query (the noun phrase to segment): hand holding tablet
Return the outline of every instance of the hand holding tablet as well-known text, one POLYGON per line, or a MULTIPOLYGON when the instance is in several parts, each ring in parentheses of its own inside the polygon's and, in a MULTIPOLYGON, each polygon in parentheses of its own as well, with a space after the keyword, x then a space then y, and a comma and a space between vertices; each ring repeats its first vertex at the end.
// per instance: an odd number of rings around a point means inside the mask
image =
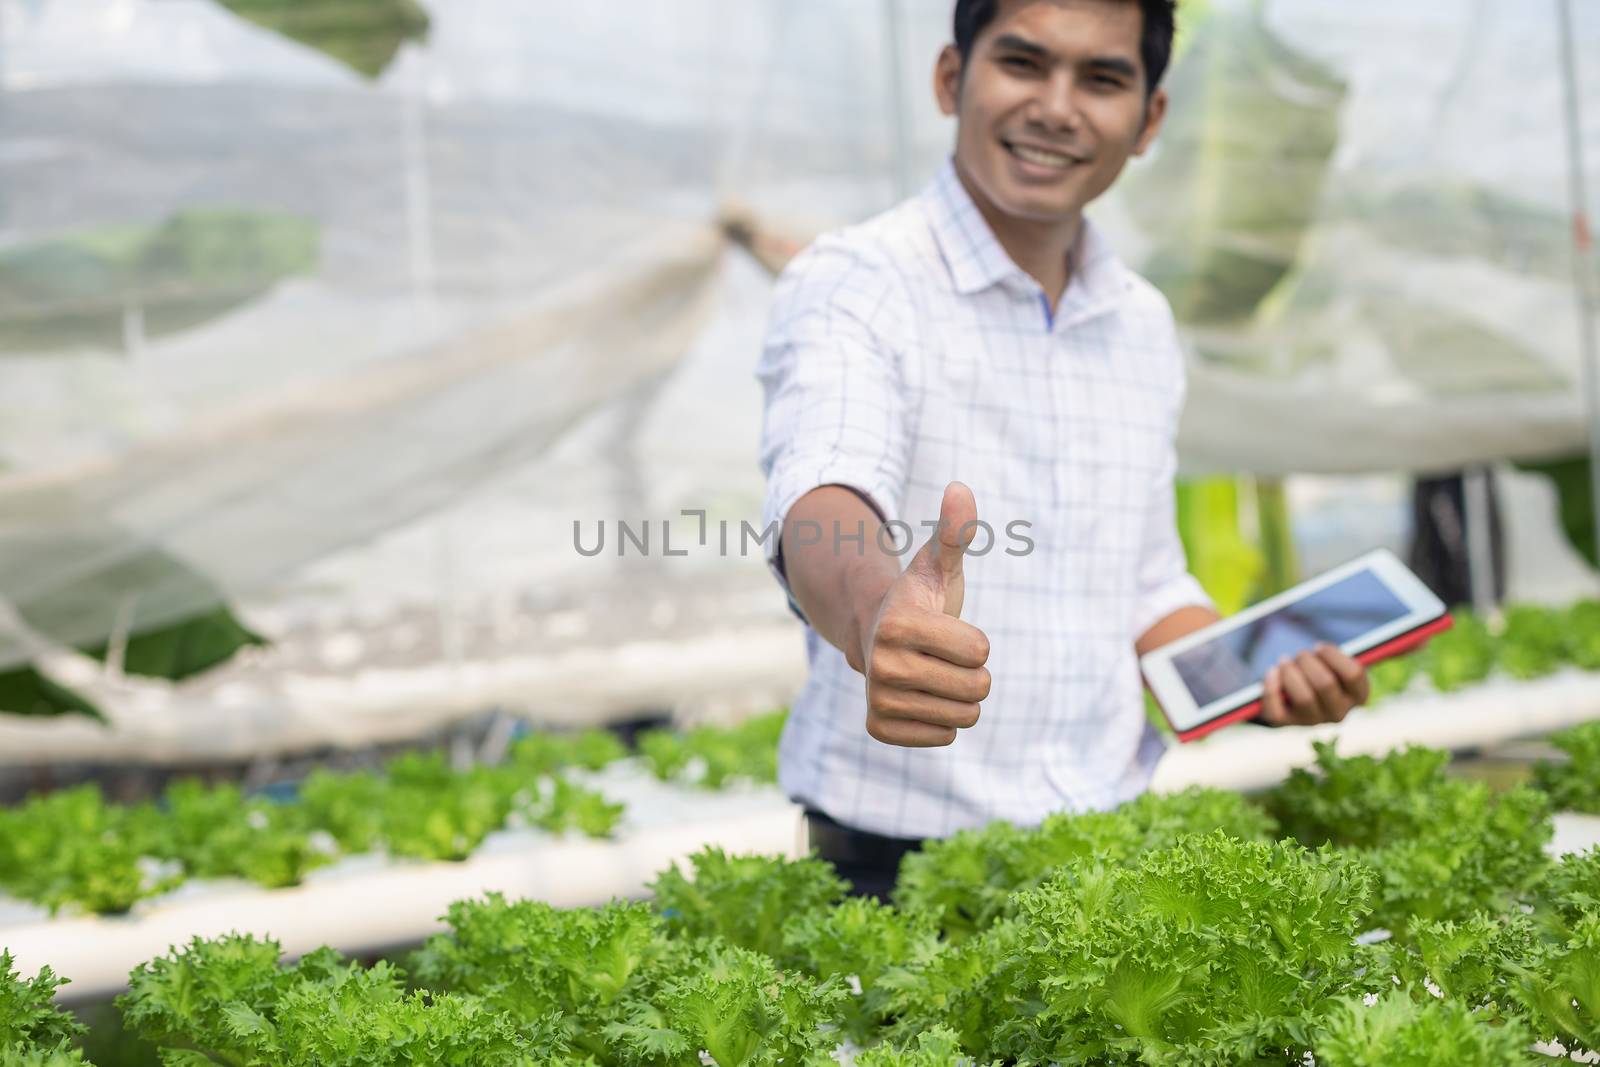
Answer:
POLYGON ((1256 720, 1270 726, 1307 725, 1341 721, 1350 710, 1365 703, 1370 693, 1370 682, 1363 663, 1331 644, 1323 642, 1292 657, 1284 656, 1266 672, 1261 708, 1256 720))
MULTIPOLYGON (((1140 657, 1142 671, 1156 699, 1181 741, 1190 741, 1261 711, 1268 683, 1322 686, 1345 681, 1337 676, 1350 659, 1368 664, 1413 649, 1451 623, 1443 603, 1388 550, 1377 550, 1140 657), (1276 668, 1285 657, 1300 663, 1300 670, 1286 674, 1276 668), (1335 647, 1338 653, 1318 654, 1318 645, 1335 647)), ((1281 701, 1268 702, 1267 714, 1282 713, 1281 701)))

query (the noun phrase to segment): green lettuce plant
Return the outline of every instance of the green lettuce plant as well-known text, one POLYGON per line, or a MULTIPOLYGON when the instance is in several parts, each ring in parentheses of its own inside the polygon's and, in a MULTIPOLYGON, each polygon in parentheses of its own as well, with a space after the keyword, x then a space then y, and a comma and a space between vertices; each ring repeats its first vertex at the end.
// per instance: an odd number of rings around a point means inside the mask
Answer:
POLYGON ((1412 747, 1378 759, 1369 756, 1339 757, 1330 743, 1317 743, 1315 770, 1299 769, 1263 799, 1286 833, 1310 847, 1328 842, 1361 858, 1380 874, 1382 882, 1375 896, 1374 922, 1401 935, 1418 919, 1462 919, 1477 911, 1503 912, 1545 873, 1549 863, 1543 851, 1552 834, 1548 800, 1538 791, 1519 785, 1497 796, 1484 783, 1446 777, 1447 752, 1412 747))
POLYGON ((1423 1067, 1449 1063, 1453 1067, 1512 1067, 1545 1061, 1531 1051, 1533 1033, 1519 1021, 1492 1023, 1458 1001, 1413 998, 1396 991, 1384 994, 1369 1004, 1357 996, 1337 999, 1317 1035, 1315 1056, 1318 1067, 1423 1067))
POLYGON ((128 1030, 163 1046, 163 1061, 173 1067, 329 1067, 333 1065, 504 1064, 513 1067, 543 1067, 564 1062, 566 1047, 556 1019, 514 1020, 475 997, 407 990, 400 970, 384 960, 369 968, 344 961, 330 949, 318 949, 291 966, 279 965, 280 946, 244 934, 212 939, 194 938, 187 947, 135 968, 128 991, 117 1000, 128 1030))
POLYGON ((919 992, 912 974, 897 982, 902 1031, 913 1033, 943 1022, 958 1034, 966 1054, 1032 1063, 1176 1063, 1219 1064, 1297 1059, 1313 1042, 1307 1008, 1344 994, 1365 992, 1377 981, 1354 937, 1363 925, 1376 879, 1364 865, 1325 849, 1313 854, 1291 842, 1246 842, 1216 832, 1182 838, 1123 867, 1080 859, 1018 897, 1017 919, 1002 922, 956 950, 964 960, 936 960, 923 969, 925 987, 919 992))
POLYGON ((1145 851, 1169 845, 1185 834, 1219 829, 1240 839, 1267 840, 1274 826, 1268 815, 1235 792, 1192 788, 1170 795, 1145 794, 1111 812, 1049 815, 1037 829, 1021 829, 1003 821, 926 844, 923 849, 905 856, 893 897, 906 910, 931 913, 946 936, 956 941, 976 934, 999 918, 1014 913, 1014 893, 1038 884, 1064 864, 1091 857, 1106 862, 1129 862, 1145 851))
POLYGON ((838 877, 831 865, 814 858, 788 860, 778 856, 732 855, 712 846, 689 857, 692 874, 671 866, 659 873, 649 888, 672 936, 687 938, 720 938, 731 944, 768 955, 788 967, 803 963, 802 953, 785 947, 787 927, 803 922, 808 914, 835 906, 844 896, 847 884, 838 877))
POLYGON ((154 807, 147 804, 124 806, 107 804, 98 786, 88 784, 32 798, 20 807, 0 811, 0 886, 16 897, 44 905, 54 913, 71 903, 99 913, 116 914, 126 913, 137 901, 164 891, 181 881, 181 871, 163 864, 163 820, 154 807))
POLYGON ((698 727, 682 732, 663 730, 644 731, 638 738, 639 752, 658 779, 717 789, 737 779, 760 783, 777 781, 777 747, 787 716, 787 708, 775 712, 747 719, 731 727, 698 727))
POLYGON ((1566 762, 1541 761, 1535 764, 1533 771, 1535 784, 1548 795, 1555 809, 1600 814, 1600 720, 1579 725, 1552 735, 1548 740, 1568 755, 1566 762))
POLYGON ((21 979, 10 953, 0 949, 0 1064, 47 1064, 84 1062, 70 1048, 72 1041, 85 1031, 70 1015, 55 1007, 54 998, 65 981, 46 967, 33 979, 21 979))

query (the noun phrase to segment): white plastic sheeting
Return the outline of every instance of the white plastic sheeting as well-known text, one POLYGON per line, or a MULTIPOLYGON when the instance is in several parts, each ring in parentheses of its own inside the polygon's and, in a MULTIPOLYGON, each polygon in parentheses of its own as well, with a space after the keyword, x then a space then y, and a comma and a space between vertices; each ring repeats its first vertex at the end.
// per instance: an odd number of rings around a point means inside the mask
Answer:
MULTIPOLYGON (((735 213, 796 239, 884 208, 947 153, 952 132, 929 98, 928 67, 948 32, 949 0, 691 0, 613 4, 467 0, 429 5, 430 27, 372 81, 315 48, 244 21, 210 0, 0 0, 0 600, 0 666, 233 599, 282 648, 351 637, 369 647, 343 667, 371 666, 371 637, 421 609, 438 614, 412 657, 460 665, 479 630, 535 625, 524 638, 537 651, 543 612, 609 584, 675 592, 698 566, 783 609, 754 556, 584 561, 571 552, 570 521, 673 516, 683 506, 755 521, 755 392, 750 377, 768 287, 718 240, 718 220, 735 213)), ((1095 212, 1130 262, 1163 284, 1180 313, 1193 362, 1181 447, 1187 468, 1325 471, 1445 467, 1490 458, 1575 452, 1584 447, 1553 7, 1466 0, 1189 1, 1169 131, 1095 212)), ((1579 57, 1600 54, 1600 17, 1578 10, 1579 57)), ((293 678, 304 666, 271 649, 251 669, 293 678)), ((1600 63, 1581 70, 1584 98, 1600 98, 1600 63)), ((194 723, 189 714, 161 724, 176 746, 194 723)), ((1600 146, 1600 106, 1582 136, 1600 146)), ((283 719, 307 712, 279 694, 283 719)))

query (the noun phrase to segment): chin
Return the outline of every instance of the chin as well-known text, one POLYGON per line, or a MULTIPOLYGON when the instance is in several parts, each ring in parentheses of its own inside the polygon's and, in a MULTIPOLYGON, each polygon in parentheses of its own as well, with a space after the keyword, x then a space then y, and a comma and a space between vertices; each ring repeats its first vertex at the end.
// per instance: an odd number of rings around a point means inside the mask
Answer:
POLYGON ((1053 222, 1073 218, 1080 208, 1072 196, 1059 193, 1047 194, 1037 189, 1007 189, 995 201, 1006 215, 1042 222, 1053 222))

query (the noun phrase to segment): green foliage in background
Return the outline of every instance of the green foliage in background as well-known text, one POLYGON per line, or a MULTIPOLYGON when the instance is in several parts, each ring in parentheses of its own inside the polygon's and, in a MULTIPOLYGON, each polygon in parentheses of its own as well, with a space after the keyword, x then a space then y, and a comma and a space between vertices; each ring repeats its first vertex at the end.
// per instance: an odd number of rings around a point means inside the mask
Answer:
POLYGON ((1239 481, 1231 476, 1218 476, 1179 481, 1176 486, 1176 521, 1179 534, 1184 546, 1189 569, 1215 603, 1218 611, 1225 616, 1239 611, 1250 603, 1265 578, 1266 559, 1261 550, 1242 534, 1239 518, 1239 481))
POLYGON ((166 336, 212 320, 264 294, 283 278, 311 272, 319 259, 317 224, 294 216, 227 207, 198 207, 181 211, 159 225, 128 224, 85 230, 0 250, 0 353, 92 349, 123 352, 128 310, 138 309, 146 337, 166 336))
POLYGON ((1596 559, 1595 516, 1590 461, 1587 455, 1557 460, 1517 464, 1522 470, 1546 476, 1551 480, 1557 494, 1560 523, 1569 543, 1591 566, 1600 567, 1600 559, 1596 559))
POLYGON ((662 730, 644 731, 638 738, 639 750, 654 774, 663 781, 671 781, 717 789, 734 780, 761 782, 775 781, 777 777, 777 748, 787 716, 787 710, 748 718, 730 727, 704 726, 684 731, 662 730))
POLYGON ((1430 638, 1421 650, 1374 665, 1370 672, 1373 688, 1369 703, 1373 704, 1401 693, 1423 679, 1437 692, 1453 692, 1482 682, 1498 672, 1518 681, 1535 680, 1567 667, 1589 670, 1600 669, 1600 601, 1582 600, 1563 609, 1531 604, 1509 604, 1497 619, 1485 620, 1464 609, 1453 612, 1451 628, 1430 638))
MULTIPOLYGON (((630 753, 609 731, 593 730, 565 734, 532 732, 513 741, 504 762, 456 768, 440 753, 405 753, 377 772, 313 771, 300 785, 296 799, 282 803, 243 793, 236 785, 179 780, 169 786, 158 804, 114 805, 92 784, 30 797, 18 806, 0 810, 0 890, 57 911, 65 907, 116 915, 191 878, 240 878, 268 888, 300 885, 308 873, 343 856, 381 850, 394 857, 451 862, 467 859, 490 833, 507 828, 531 828, 598 839, 614 837, 625 807, 573 779, 571 772, 597 772, 630 753)), ((683 743, 696 752, 733 753, 714 783, 697 778, 697 788, 715 788, 738 780, 770 783, 776 779, 776 739, 787 713, 782 710, 727 728, 697 727, 683 743)))
MULTIPOLYGON (((85 523, 75 536, 40 539, 13 538, 5 558, 13 564, 0 563, 0 594, 10 601, 23 621, 42 638, 106 663, 114 640, 120 638, 120 667, 123 673, 179 681, 225 663, 246 647, 266 645, 266 640, 243 624, 225 604, 222 592, 209 578, 171 554, 155 548, 124 554, 130 534, 109 524, 85 523), (71 578, 42 589, 36 587, 36 572, 70 574, 71 578), (108 560, 103 565, 83 567, 83 560, 108 560), (89 634, 102 635, 96 640, 84 641, 89 634)), ((104 719, 90 701, 45 675, 38 664, 28 664, 0 673, 0 713, 43 715, 78 713, 104 719)))
POLYGON ((84 697, 50 679, 32 665, 0 671, 0 713, 44 717, 68 714, 79 714, 104 722, 104 714, 84 697))
POLYGON ((404 42, 425 40, 431 23, 425 9, 413 0, 216 0, 234 14, 330 56, 368 79, 375 79, 388 67, 404 42))
POLYGON ((1181 38, 1188 52, 1171 72, 1169 88, 1174 103, 1163 130, 1160 147, 1148 165, 1132 170, 1125 179, 1128 208, 1156 245, 1140 269, 1169 298, 1178 320, 1188 328, 1245 324, 1297 263, 1337 146, 1345 86, 1329 69, 1288 47, 1269 30, 1259 9, 1249 6, 1187 22, 1181 38))

